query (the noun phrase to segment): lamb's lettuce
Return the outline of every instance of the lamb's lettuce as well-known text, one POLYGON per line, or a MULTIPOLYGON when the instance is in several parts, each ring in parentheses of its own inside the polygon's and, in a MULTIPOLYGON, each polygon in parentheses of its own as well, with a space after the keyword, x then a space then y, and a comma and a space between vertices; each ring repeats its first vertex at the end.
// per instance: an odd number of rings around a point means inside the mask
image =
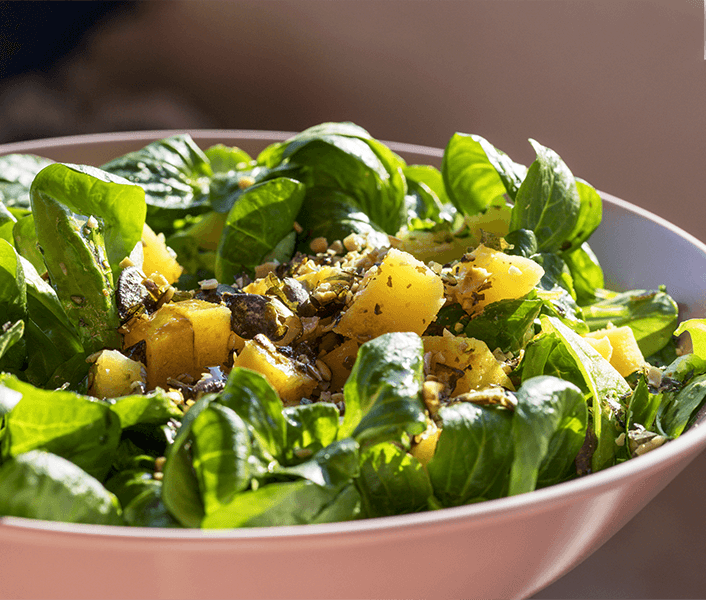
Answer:
POLYGON ((452 224, 457 211, 449 199, 445 188, 442 173, 434 167, 427 165, 409 165, 402 168, 407 184, 407 194, 405 199, 407 208, 407 225, 410 229, 438 227, 439 223, 452 224))
POLYGON ((445 150, 442 165, 442 172, 445 186, 448 196, 457 209, 466 214, 471 215, 482 212, 498 197, 507 194, 511 199, 515 198, 527 171, 525 167, 514 162, 505 154, 480 136, 456 133, 451 138, 445 150))
POLYGON ((47 237, 40 234, 40 224, 49 205, 59 204, 72 213, 90 218, 92 215, 98 222, 92 229, 100 229, 105 241, 106 258, 115 276, 120 272, 119 263, 130 254, 141 238, 146 213, 145 194, 141 187, 105 171, 88 166, 56 164, 44 168, 34 179, 30 192, 33 213, 38 231, 38 240, 46 254, 52 245, 48 243, 47 237))
POLYGON ((359 445, 353 438, 345 438, 334 441, 315 453, 311 458, 302 462, 296 462, 292 464, 273 468, 273 473, 277 476, 293 476, 308 480, 322 487, 340 488, 351 483, 352 478, 357 477, 359 470, 359 445))
POLYGON ((232 410, 244 421, 262 454, 268 460, 279 460, 284 458, 287 446, 287 422, 283 414, 281 401, 272 387, 262 375, 242 368, 234 368, 229 375, 225 388, 219 397, 219 402, 232 410))
POLYGON ((412 333, 388 333, 377 337, 362 345, 348 380, 344 387, 346 410, 339 432, 339 438, 351 436, 362 443, 370 444, 401 439, 404 434, 413 435, 422 433, 426 427, 426 419, 422 400, 423 372, 423 345, 419 336, 412 333))
POLYGON ((406 183, 403 173, 404 162, 387 147, 373 138, 366 130, 351 123, 326 123, 305 130, 284 143, 279 143, 264 151, 258 158, 258 162, 271 170, 267 177, 290 177, 299 180, 309 188, 324 188, 341 191, 350 196, 363 212, 367 214, 374 223, 388 233, 394 235, 406 221, 406 207, 405 203, 406 183))
POLYGON ((111 525, 122 525, 121 510, 116 497, 111 493, 97 480, 71 461, 46 451, 32 450, 14 457, 0 466, 0 515, 4 515, 56 521, 111 525))
POLYGON ((253 274, 256 266, 274 258, 285 260, 293 253, 295 239, 294 222, 304 200, 305 186, 296 180, 288 178, 277 178, 250 187, 238 200, 228 214, 216 255, 215 268, 216 278, 231 285, 235 278, 243 273, 253 274), (276 256, 276 251, 283 242, 291 242, 280 256, 276 256))
POLYGON ((107 405, 69 391, 55 390, 40 390, 11 376, 1 375, 0 385, 19 393, 22 397, 5 417, 7 432, 0 445, 1 454, 4 458, 15 457, 31 450, 39 449, 48 451, 68 459, 99 480, 105 477, 110 467, 112 457, 116 450, 120 439, 120 419, 107 405), (57 414, 63 415, 61 419, 56 418, 57 414))
POLYGON ((338 409, 334 404, 326 402, 316 402, 283 408, 282 414, 286 422, 286 447, 290 448, 294 455, 298 453, 303 456, 312 455, 335 441, 337 436, 339 423, 340 413, 338 409))
POLYGON ((690 379, 682 389, 675 393, 667 394, 661 403, 658 417, 659 429, 670 438, 676 438, 684 431, 691 421, 693 416, 700 410, 706 401, 706 374, 701 374, 690 379))
POLYGON ((534 231, 540 252, 568 253, 581 247, 601 221, 602 203, 599 193, 586 182, 576 179, 557 153, 533 140, 529 140, 536 151, 537 157, 530 167, 516 195, 510 226, 510 230, 528 229, 534 231))
POLYGON ((443 427, 434 456, 427 466, 435 496, 443 507, 456 506, 500 497, 507 494, 509 474, 513 460, 512 429, 512 412, 503 408, 478 406, 470 403, 457 403, 442 408, 439 413, 443 427), (496 443, 504 439, 507 443, 496 443))
POLYGON ((669 438, 678 437, 695 419, 699 411, 706 402, 706 360, 697 354, 686 354, 677 358, 663 370, 659 388, 655 390, 658 398, 655 402, 659 402, 654 419, 654 430, 669 438))
POLYGON ((561 249, 564 254, 570 253, 582 247, 582 246, 599 225, 602 219, 602 198, 596 189, 587 182, 577 177, 574 179, 579 198, 580 204, 579 211, 574 228, 569 237, 570 247, 564 245, 561 249))
POLYGON ((488 306, 479 317, 469 320, 463 331, 469 337, 482 340, 492 349, 499 348, 504 352, 516 353, 524 347, 534 334, 534 324, 543 306, 542 300, 536 297, 528 297, 523 299, 509 300, 502 300, 488 306))
POLYGON ((543 267, 544 274, 537 287, 537 295, 543 302, 542 313, 559 319, 566 325, 578 333, 586 333, 589 329, 583 318, 582 309, 577 305, 573 278, 569 269, 562 257, 553 253, 544 252, 531 255, 532 259, 543 267))
POLYGON ((137 184, 144 190, 147 207, 147 221, 154 230, 169 234, 174 228, 174 221, 189 212, 195 213, 207 211, 209 207, 209 181, 213 173, 209 160, 204 153, 186 133, 154 142, 141 149, 119 157, 103 165, 102 169, 137 184))
POLYGON ((576 364, 592 397, 593 428, 597 441, 597 446, 593 456, 593 470, 599 470, 614 463, 616 459, 617 447, 615 441, 621 429, 618 412, 625 407, 620 403, 631 394, 632 390, 623 377, 591 346, 578 335, 555 318, 542 316, 542 329, 557 335, 576 364))
POLYGON ((581 246, 563 254, 562 257, 568 267, 571 274, 576 295, 577 302, 582 305, 596 301, 596 291, 604 288, 605 284, 603 271, 595 255, 587 242, 584 242, 581 246))
POLYGON ((26 214, 31 210, 30 206, 29 189, 34 178, 43 168, 53 163, 51 160, 31 154, 11 154, 0 157, 0 201, 16 217, 26 214))
POLYGON ((361 455, 360 475, 356 480, 356 486, 361 495, 363 515, 367 517, 377 517, 424 511, 433 506, 433 491, 429 477, 422 465, 402 448, 390 442, 384 442, 367 448, 361 455))
POLYGON ((17 219, 0 200, 0 238, 12 243, 14 242, 12 232, 17 219))
POLYGON ((10 243, 4 240, 0 240, 0 304, 5 320, 15 320, 25 316, 27 308, 27 293, 24 278, 24 271, 20 258, 10 243))
POLYGON ((524 348, 535 334, 535 322, 544 305, 543 301, 534 292, 520 299, 508 299, 489 304, 481 314, 471 319, 458 303, 448 304, 440 310, 434 323, 427 333, 435 335, 442 335, 445 328, 451 331, 461 330, 466 336, 483 341, 491 349, 499 348, 504 353, 515 353, 524 348))
POLYGON ((0 335, 0 360, 11 347, 22 339, 24 332, 24 321, 19 320, 15 322, 9 321, 2 326, 2 329, 0 335))
POLYGON ((201 524, 203 528, 257 527, 312 524, 333 521, 345 521, 357 518, 360 510, 360 498, 352 483, 342 489, 319 486, 307 480, 302 479, 297 481, 274 483, 236 496, 233 501, 222 509, 205 517, 201 524))
POLYGON ((212 402, 194 420, 191 427, 191 452, 193 464, 199 483, 205 514, 209 514, 228 504, 236 494, 243 491, 249 487, 251 478, 249 465, 250 451, 250 438, 246 425, 233 410, 212 402))
POLYGON ((125 524, 137 527, 178 528, 180 525, 167 509, 161 497, 161 485, 157 485, 148 487, 123 507, 123 519, 125 524))
POLYGON ((662 399, 660 393, 651 393, 649 387, 646 375, 644 373, 639 376, 636 386, 626 404, 626 430, 637 424, 647 429, 652 429, 656 415, 662 399))
POLYGON ((514 452, 508 494, 513 495, 531 491, 536 488, 557 483, 568 477, 572 470, 573 462, 584 442, 588 418, 587 406, 581 391, 571 383, 546 375, 525 380, 517 393, 517 403, 512 422, 512 436, 514 452))
POLYGON ((171 419, 182 418, 183 412, 177 405, 174 399, 160 388, 158 389, 145 395, 138 394, 124 396, 106 401, 109 405, 112 411, 118 415, 122 430, 138 425, 147 424, 161 424, 166 423, 171 419))
POLYGON ((21 218, 13 225, 12 234, 12 240, 7 240, 12 242, 20 255, 31 263, 35 269, 40 275, 44 275, 47 271, 43 257, 38 244, 35 224, 33 214, 28 214, 21 218))
POLYGON ((359 234, 368 236, 369 242, 381 246, 385 246, 389 244, 387 235, 370 218, 358 205, 353 198, 343 191, 324 188, 308 189, 300 211, 296 219, 303 231, 298 236, 297 249, 303 253, 311 253, 310 243, 313 239, 322 237, 329 241, 344 240, 349 234, 359 234))

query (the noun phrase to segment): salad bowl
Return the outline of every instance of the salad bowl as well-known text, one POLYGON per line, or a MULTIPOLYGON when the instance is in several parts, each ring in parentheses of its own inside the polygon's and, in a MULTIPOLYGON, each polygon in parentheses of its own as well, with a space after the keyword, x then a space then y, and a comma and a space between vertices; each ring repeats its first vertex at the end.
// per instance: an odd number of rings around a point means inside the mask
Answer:
MULTIPOLYGON (((525 598, 541 590, 582 562, 624 526, 706 447, 706 430, 698 421, 688 432, 655 450, 600 472, 525 494, 429 512, 340 523, 211 531, 69 524, 10 517, 0 518, 0 598, 267 598, 284 597, 329 598, 452 598, 525 598)), ((681 319, 706 317, 706 246, 663 219, 603 192, 603 218, 590 243, 604 270, 607 285, 613 289, 651 288, 663 284, 678 303, 681 319)), ((68 137, 0 146, 0 154, 33 153, 59 162, 98 165, 176 132, 156 131, 68 137)), ((238 147, 254 155, 271 143, 291 137, 290 133, 274 132, 202 130, 189 133, 202 148, 219 143, 238 147)), ((412 145, 389 143, 408 163, 441 164, 442 150, 412 145)))

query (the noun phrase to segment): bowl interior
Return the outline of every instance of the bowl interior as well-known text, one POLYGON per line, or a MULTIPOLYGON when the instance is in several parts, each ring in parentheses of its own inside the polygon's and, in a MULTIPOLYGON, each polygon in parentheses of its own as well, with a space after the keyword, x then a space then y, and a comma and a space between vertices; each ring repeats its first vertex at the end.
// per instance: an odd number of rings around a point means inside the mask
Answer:
MULTIPOLYGON (((576 565, 612 535, 678 473, 706 444, 706 429, 698 427, 655 452, 591 476, 521 496, 428 513, 378 519, 363 522, 265 530, 237 530, 206 534, 200 531, 134 530, 125 533, 111 528, 32 522, 21 519, 0 519, 0 550, 4 544, 22 545, 22 538, 12 533, 21 530, 46 534, 36 542, 59 549, 70 535, 75 547, 77 536, 84 536, 83 552, 95 551, 99 543, 135 549, 124 540, 140 540, 164 551, 164 543, 175 544, 200 540, 212 543, 229 541, 221 550, 235 554, 252 548, 255 541, 274 551, 267 541, 288 544, 313 536, 326 545, 330 560, 337 561, 336 551, 357 544, 390 549, 390 544, 414 544, 430 535, 430 528, 436 532, 434 539, 453 544, 453 529, 481 538, 488 532, 488 541, 506 535, 508 545, 514 541, 509 533, 492 534, 493 527, 500 529, 512 523, 538 523, 538 530, 518 528, 529 536, 541 536, 541 527, 555 530, 547 548, 563 550, 552 566, 530 558, 541 547, 525 540, 527 564, 543 565, 544 573, 519 573, 516 568, 512 576, 481 554, 470 556, 467 539, 463 550, 466 560, 485 561, 477 573, 473 590, 492 596, 504 595, 523 596, 543 587, 576 565), (575 545, 580 528, 557 522, 551 512, 561 510, 575 520, 589 514, 589 502, 606 497, 607 514, 586 530, 592 532, 583 544, 575 545), (627 498, 617 493, 629 482, 648 482, 627 498)), ((608 286, 618 289, 653 288, 662 283, 679 304, 683 318, 706 316, 706 245, 660 218, 608 194, 604 194, 604 219, 590 242, 604 269, 608 286)), ((70 137, 0 146, 0 154, 23 152, 38 154, 57 161, 101 165, 110 159, 176 132, 160 131, 70 137)), ((239 146, 253 156, 270 143, 293 135, 285 132, 213 131, 190 132, 202 149, 216 143, 239 146)), ((389 145, 411 164, 422 163, 440 166, 442 150, 394 143, 389 145)), ((377 595, 398 595, 406 590, 404 579, 395 575, 396 561, 389 561, 388 579, 398 587, 376 587, 377 595)), ((440 590, 468 595, 467 587, 422 587, 414 589, 433 596, 440 590)), ((350 584, 351 596, 366 595, 371 589, 350 584)), ((288 588, 262 587, 274 594, 288 588)), ((332 588, 316 588, 328 597, 332 588)), ((498 551, 507 551, 500 541, 496 543, 498 551)), ((212 595, 218 588, 207 588, 206 595, 212 595)), ((425 563, 428 568, 436 564, 431 558, 425 563)))

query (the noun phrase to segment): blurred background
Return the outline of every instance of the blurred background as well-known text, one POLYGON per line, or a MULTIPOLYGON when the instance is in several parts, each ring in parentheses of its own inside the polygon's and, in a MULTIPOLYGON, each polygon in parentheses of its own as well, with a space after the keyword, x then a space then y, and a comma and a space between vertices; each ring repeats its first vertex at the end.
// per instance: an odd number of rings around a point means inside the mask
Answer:
MULTIPOLYGON (((706 242, 706 50, 703 0, 372 0, 292 0, 227 2, 0 2, 0 143, 72 134, 149 129, 235 128, 298 131, 320 122, 346 120, 362 125, 379 139, 443 147, 455 131, 481 134, 517 161, 529 164, 534 158, 528 137, 556 150, 575 173, 597 187, 659 214, 706 242)), ((701 511, 706 490, 706 457, 702 456, 625 528, 591 558, 536 597, 540 598, 706 598, 706 520, 701 511)))

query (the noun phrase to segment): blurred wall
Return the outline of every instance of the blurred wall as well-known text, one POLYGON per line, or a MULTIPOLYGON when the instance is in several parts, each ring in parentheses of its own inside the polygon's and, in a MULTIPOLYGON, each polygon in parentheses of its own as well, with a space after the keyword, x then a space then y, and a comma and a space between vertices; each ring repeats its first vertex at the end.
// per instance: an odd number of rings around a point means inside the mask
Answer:
POLYGON ((301 0, 294 2, 143 2, 124 12, 117 11, 90 32, 76 53, 42 78, 15 77, 10 93, 0 94, 0 138, 35 137, 32 128, 47 120, 39 134, 64 133, 160 127, 211 127, 298 130, 325 120, 352 120, 382 139, 443 146, 455 130, 481 134, 519 161, 529 163, 534 159, 527 139, 531 137, 559 152, 574 172, 601 189, 647 207, 702 238, 706 219, 700 197, 706 186, 706 170, 699 159, 706 155, 706 66, 703 53, 703 0, 479 0, 467 1, 365 0, 353 1, 301 0), (20 79, 32 91, 45 86, 54 99, 41 102, 21 93, 20 79))

